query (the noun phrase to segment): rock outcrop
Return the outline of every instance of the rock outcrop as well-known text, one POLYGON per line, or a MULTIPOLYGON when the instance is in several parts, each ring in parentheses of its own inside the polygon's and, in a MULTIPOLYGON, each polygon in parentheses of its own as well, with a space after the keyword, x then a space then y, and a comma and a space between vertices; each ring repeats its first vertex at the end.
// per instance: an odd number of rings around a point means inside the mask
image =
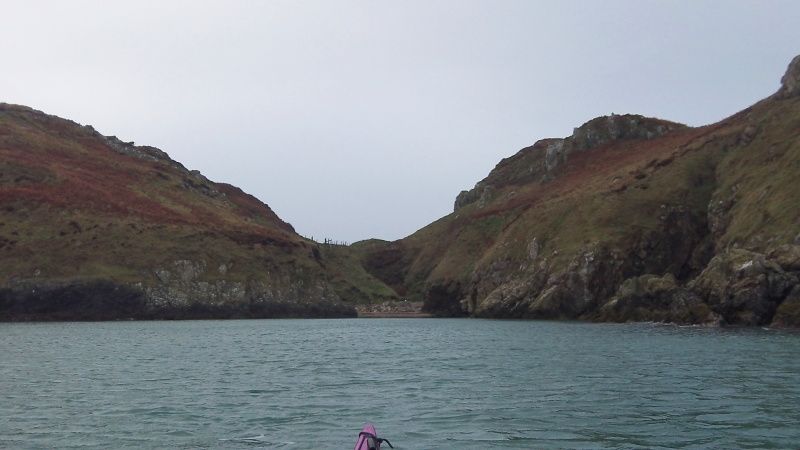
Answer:
POLYGON ((487 178, 476 184, 474 188, 468 191, 462 191, 457 197, 454 204, 454 211, 480 200, 484 208, 490 200, 495 187, 513 184, 524 184, 533 180, 541 182, 551 182, 555 176, 553 172, 556 168, 565 163, 574 152, 583 152, 611 142, 623 140, 647 140, 656 138, 677 129, 684 129, 685 125, 658 119, 648 118, 638 115, 613 115, 596 118, 574 129, 571 136, 561 139, 548 139, 540 140, 532 146, 522 149, 515 155, 500 162, 487 178))
POLYGON ((126 319, 141 316, 146 310, 147 300, 143 291, 134 287, 122 285, 107 279, 85 279, 83 280, 48 281, 39 282, 31 281, 18 282, 6 287, 0 287, 0 320, 6 321, 77 320, 107 320, 126 319))
POLYGON ((720 314, 716 313, 694 292, 681 286, 675 278, 670 274, 659 277, 655 275, 649 274, 625 280, 619 288, 616 294, 600 308, 594 320, 623 322, 638 321, 665 322, 687 324, 720 325, 726 323, 720 314))
POLYGON ((322 285, 302 286, 297 283, 280 288, 253 282, 247 284, 222 280, 209 283, 191 279, 154 286, 146 286, 141 283, 121 283, 108 279, 73 279, 60 281, 50 280, 39 282, 28 280, 0 288, 0 321, 127 320, 224 319, 356 317, 355 308, 343 304, 322 285))
POLYGON ((798 55, 790 63, 785 74, 781 79, 781 87, 776 95, 778 98, 785 99, 800 95, 800 55, 798 55))
POLYGON ((224 263, 215 269, 218 273, 207 278, 207 265, 205 261, 177 260, 168 268, 159 267, 154 270, 159 283, 149 286, 137 282, 136 287, 142 290, 147 298, 146 309, 154 314, 164 311, 206 311, 211 317, 213 311, 225 312, 229 315, 252 318, 277 317, 352 317, 356 316, 354 307, 343 305, 331 288, 324 280, 285 272, 272 275, 273 282, 250 280, 244 282, 224 279, 227 267, 224 263))
POLYGON ((800 282, 797 269, 787 265, 785 270, 777 261, 789 255, 797 255, 800 251, 800 246, 786 245, 777 250, 772 259, 762 254, 740 249, 733 249, 728 252, 716 255, 697 278, 688 283, 687 288, 698 295, 711 309, 719 313, 727 323, 737 325, 767 325, 772 322, 779 305, 786 300, 790 293, 800 282))

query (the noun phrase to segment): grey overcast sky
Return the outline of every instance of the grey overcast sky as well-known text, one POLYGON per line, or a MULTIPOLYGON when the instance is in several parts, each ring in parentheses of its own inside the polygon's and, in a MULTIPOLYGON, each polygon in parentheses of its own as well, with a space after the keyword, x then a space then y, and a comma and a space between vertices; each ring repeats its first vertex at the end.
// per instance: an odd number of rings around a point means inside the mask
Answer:
POLYGON ((510 0, 318 0, 223 1, 1 0, 2 16, 0 31, 0 101, 25 105, 93 127, 103 134, 161 149, 188 168, 198 170, 213 181, 230 183, 259 198, 304 236, 352 242, 366 238, 399 239, 451 212, 456 194, 480 181, 502 159, 543 138, 569 136, 574 128, 597 116, 632 112, 698 126, 716 122, 775 92, 788 63, 800 52, 800 1, 756 1, 510 0))

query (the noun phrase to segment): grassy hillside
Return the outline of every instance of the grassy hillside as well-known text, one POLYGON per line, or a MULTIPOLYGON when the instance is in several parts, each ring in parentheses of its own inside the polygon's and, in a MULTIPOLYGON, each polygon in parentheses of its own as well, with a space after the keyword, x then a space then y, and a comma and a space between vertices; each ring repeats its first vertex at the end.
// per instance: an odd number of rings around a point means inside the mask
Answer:
MULTIPOLYGON (((427 310, 446 315, 558 318, 622 318, 609 313, 617 303, 624 282, 641 276, 672 277, 670 296, 660 307, 650 293, 642 294, 652 302, 640 309, 672 308, 672 312, 636 316, 653 320, 675 316, 678 309, 713 312, 706 317, 684 316, 699 321, 716 319, 719 308, 706 306, 708 293, 684 291, 693 279, 707 276, 708 266, 728 251, 739 248, 758 255, 795 252, 800 239, 800 202, 796 196, 800 157, 800 97, 780 93, 718 123, 698 128, 637 116, 611 116, 592 119, 565 139, 545 139, 500 162, 486 178, 458 196, 454 212, 403 240, 375 248, 364 258, 366 270, 412 299, 424 299, 427 310), (685 300, 681 307, 671 303, 685 300)), ((744 318, 740 310, 724 320, 761 323, 781 305, 800 295, 794 265, 770 266, 771 272, 752 282, 763 287, 754 302, 768 303, 768 313, 744 318), (758 279, 781 280, 780 289, 758 279)), ((744 287, 730 285, 723 297, 726 302, 735 302, 744 287)), ((726 269, 735 277, 736 267, 726 269)))
POLYGON ((368 240, 354 243, 348 246, 329 244, 320 244, 322 254, 328 281, 339 296, 348 304, 361 305, 399 299, 399 294, 389 286, 365 270, 365 263, 364 258, 379 246, 383 247, 387 243, 376 240, 368 240))
MULTIPOLYGON (((120 283, 137 283, 144 287, 164 285, 160 270, 175 270, 176 261, 191 261, 203 268, 191 274, 191 282, 261 283, 274 300, 313 301, 336 299, 327 285, 319 247, 297 235, 290 225, 280 220, 268 206, 234 186, 211 182, 196 171, 189 171, 158 149, 138 146, 103 136, 91 128, 20 106, 1 104, 0 110, 0 284, 9 285, 22 282, 104 278, 120 283)), ((189 297, 188 302, 209 300, 189 297)))

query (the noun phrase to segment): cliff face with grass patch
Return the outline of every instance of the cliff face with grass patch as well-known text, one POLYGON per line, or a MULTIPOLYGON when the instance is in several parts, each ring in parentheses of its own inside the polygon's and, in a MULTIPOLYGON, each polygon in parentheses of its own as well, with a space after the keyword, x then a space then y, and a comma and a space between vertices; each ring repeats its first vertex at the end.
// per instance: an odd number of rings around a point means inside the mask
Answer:
POLYGON ((800 162, 800 56, 791 63, 776 94, 716 124, 698 128, 633 115, 613 115, 588 121, 567 138, 543 140, 500 162, 486 178, 456 197, 454 212, 399 242, 379 244, 362 258, 365 269, 408 299, 424 301, 425 310, 439 315, 458 316, 695 323, 800 326, 800 201, 798 195, 800 162))
POLYGON ((266 205, 232 185, 216 183, 170 159, 163 151, 101 135, 93 129, 22 106, 0 104, 0 320, 81 320, 137 318, 337 317, 356 315, 352 307, 344 306, 325 276, 326 262, 319 245, 301 238, 266 205))

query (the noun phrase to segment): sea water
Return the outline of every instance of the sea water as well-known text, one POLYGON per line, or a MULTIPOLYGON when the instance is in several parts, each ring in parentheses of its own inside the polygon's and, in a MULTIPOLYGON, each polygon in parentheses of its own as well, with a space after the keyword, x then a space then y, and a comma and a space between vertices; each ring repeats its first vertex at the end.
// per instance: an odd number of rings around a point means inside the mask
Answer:
POLYGON ((577 448, 800 448, 800 333, 780 330, 699 328, 640 324, 592 324, 553 322, 440 319, 351 319, 343 320, 285 320, 0 324, 0 448, 114 448, 349 449, 363 426, 369 422, 398 449, 577 448))

